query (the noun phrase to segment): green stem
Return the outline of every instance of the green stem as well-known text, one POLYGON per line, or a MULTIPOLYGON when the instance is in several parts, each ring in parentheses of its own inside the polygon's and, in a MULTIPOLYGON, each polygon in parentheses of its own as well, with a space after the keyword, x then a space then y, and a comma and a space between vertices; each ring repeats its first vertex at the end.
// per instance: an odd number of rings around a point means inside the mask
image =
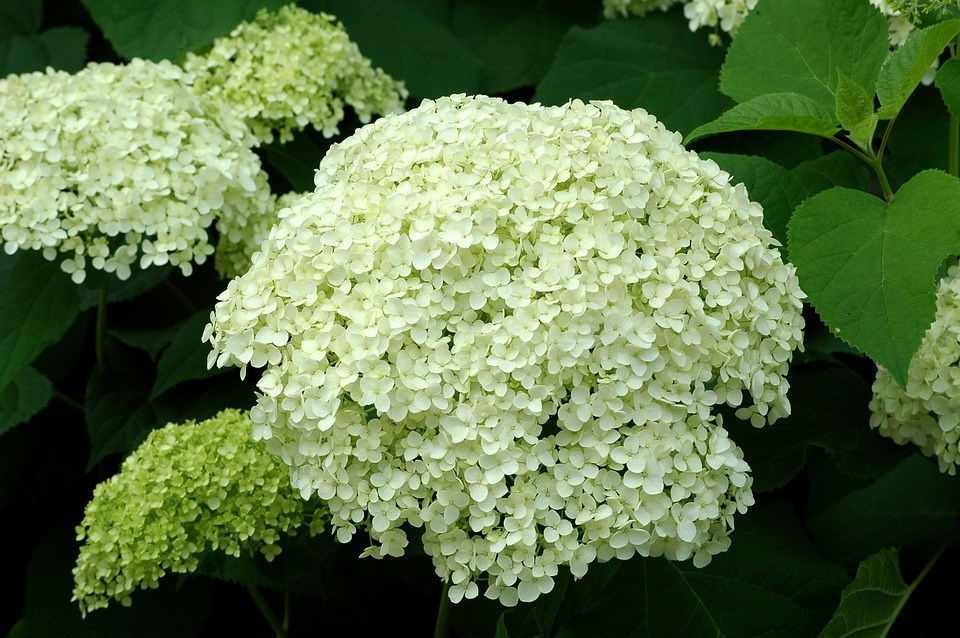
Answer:
POLYGON ((885 199, 888 203, 893 200, 894 194, 884 171, 879 157, 874 157, 871 163, 878 178, 885 199))
POLYGON ((52 396, 66 405, 84 414, 84 406, 78 401, 55 388, 52 391, 52 396))
POLYGON ((882 158, 896 119, 896 116, 895 116, 889 120, 884 132, 876 155, 882 162, 882 158))
POLYGON ((899 614, 913 593, 942 556, 950 546, 954 539, 960 531, 960 520, 959 518, 941 542, 937 549, 924 566, 921 571, 909 586, 906 595, 902 597, 892 615, 892 620, 887 626, 882 634, 882 638, 886 637, 899 614))
POLYGON ((284 589, 284 606, 282 626, 285 632, 289 632, 291 604, 291 598, 289 589, 285 584, 284 589))
POLYGON ((436 621, 434 633, 434 638, 446 638, 448 633, 449 615, 451 604, 449 596, 450 581, 445 581, 442 588, 440 601, 436 621))
POLYGON ((276 616, 273 612, 257 587, 253 583, 247 582, 248 592, 264 618, 274 632, 277 638, 288 638, 287 629, 276 616))
POLYGON ((949 156, 948 160, 949 166, 949 173, 956 177, 960 176, 960 122, 957 118, 951 117, 949 125, 949 156))
POLYGON ((829 139, 841 147, 850 152, 857 157, 873 167, 873 162, 870 156, 867 155, 856 146, 845 141, 845 140, 836 137, 832 137, 827 139, 829 139))
POLYGON ((99 302, 98 301, 95 329, 95 349, 97 364, 101 366, 104 362, 104 354, 103 350, 104 338, 108 300, 108 287, 105 283, 100 291, 99 302))

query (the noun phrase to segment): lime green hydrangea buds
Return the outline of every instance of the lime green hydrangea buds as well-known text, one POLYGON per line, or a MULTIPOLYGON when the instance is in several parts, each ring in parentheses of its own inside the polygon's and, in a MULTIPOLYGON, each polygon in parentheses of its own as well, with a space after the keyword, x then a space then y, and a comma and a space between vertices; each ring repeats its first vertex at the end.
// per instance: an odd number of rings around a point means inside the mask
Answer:
POLYGON ((293 132, 311 125, 328 138, 338 133, 338 123, 344 118, 344 105, 352 107, 362 122, 369 122, 372 116, 401 111, 407 93, 403 85, 372 64, 349 38, 344 28, 333 16, 313 13, 290 4, 277 12, 261 11, 252 22, 240 24, 228 37, 217 39, 208 54, 201 56, 189 54, 184 68, 196 75, 195 89, 224 101, 247 122, 259 140, 269 144, 276 134, 282 142, 291 139, 293 132))
POLYGON ((77 533, 83 543, 74 572, 74 597, 83 613, 107 606, 112 599, 130 605, 130 595, 137 589, 156 587, 160 578, 168 572, 189 573, 197 568, 201 553, 210 548, 235 556, 260 552, 269 560, 281 552, 280 539, 306 528, 313 535, 320 531, 324 518, 317 504, 304 501, 290 485, 287 467, 251 437, 252 424, 247 413, 228 409, 205 421, 171 424, 155 431, 124 462, 119 473, 96 487, 77 533))

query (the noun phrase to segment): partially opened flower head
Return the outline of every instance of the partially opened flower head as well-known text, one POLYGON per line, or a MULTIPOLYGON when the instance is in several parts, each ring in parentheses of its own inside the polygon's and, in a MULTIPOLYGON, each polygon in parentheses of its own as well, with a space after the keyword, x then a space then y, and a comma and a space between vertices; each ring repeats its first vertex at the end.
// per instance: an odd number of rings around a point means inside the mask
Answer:
POLYGON ((953 265, 940 283, 937 294, 935 319, 923 338, 918 351, 911 360, 906 387, 901 389, 887 370, 881 367, 874 381, 870 425, 899 444, 914 443, 925 455, 937 458, 941 471, 954 475, 960 463, 960 268, 953 265))
POLYGON ((78 539, 83 542, 74 572, 74 596, 83 613, 106 606, 114 599, 130 605, 130 595, 138 589, 157 587, 159 579, 165 574, 194 572, 204 551, 212 549, 234 556, 261 553, 269 560, 281 552, 280 543, 284 537, 301 532, 319 533, 324 519, 318 504, 305 502, 290 486, 285 467, 249 435, 252 425, 247 414, 229 409, 206 421, 171 424, 154 432, 124 462, 119 473, 96 487, 78 531, 78 539))
POLYGON ((22 249, 42 250, 48 260, 61 259, 61 267, 80 283, 89 267, 114 273, 122 280, 130 276, 132 266, 177 265, 187 275, 213 252, 208 229, 220 216, 228 215, 238 221, 261 212, 269 202, 269 191, 257 157, 249 148, 253 141, 246 126, 221 105, 198 97, 188 86, 189 78, 178 66, 135 59, 127 65, 91 64, 74 75, 56 71, 10 76, 0 82, 0 224, 5 251, 9 253, 22 249))
POLYGON ((264 367, 253 417, 256 435, 290 467, 293 484, 306 496, 326 499, 341 541, 363 527, 374 540, 371 555, 402 554, 407 541, 405 526, 423 527, 423 543, 455 599, 476 596, 482 575, 489 575, 487 595, 510 605, 548 591, 561 564, 581 577, 590 562, 641 553, 704 564, 727 545, 734 514, 752 503, 748 466, 711 411, 720 402, 739 406, 758 425, 789 413, 784 375, 802 334, 801 297, 793 267, 783 264, 771 235, 761 224, 762 210, 716 164, 682 148, 679 138, 642 110, 624 111, 608 101, 549 107, 460 95, 426 102, 411 112, 378 120, 332 148, 319 165, 316 191, 286 209, 246 273, 228 284, 205 335, 212 345, 211 364, 264 367))
POLYGON ((196 90, 226 102, 250 126, 258 140, 269 143, 276 135, 282 142, 291 139, 293 133, 310 125, 327 137, 335 136, 347 105, 353 108, 362 123, 369 122, 372 116, 402 111, 407 92, 403 85, 372 64, 349 38, 343 26, 331 15, 314 13, 290 4, 275 12, 261 10, 252 22, 241 24, 227 37, 217 39, 208 53, 201 55, 189 54, 184 67, 196 76, 196 90))

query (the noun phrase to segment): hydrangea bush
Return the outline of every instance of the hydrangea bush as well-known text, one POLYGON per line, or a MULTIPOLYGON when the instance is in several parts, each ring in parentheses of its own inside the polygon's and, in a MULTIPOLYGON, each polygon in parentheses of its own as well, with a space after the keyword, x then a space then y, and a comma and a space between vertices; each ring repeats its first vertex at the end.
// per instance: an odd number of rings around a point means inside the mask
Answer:
POLYGON ((94 63, 74 75, 51 70, 0 79, 0 164, 3 174, 0 190, 0 231, 7 254, 24 249, 42 250, 48 260, 60 259, 61 266, 78 284, 84 280, 88 267, 113 273, 120 279, 128 279, 132 267, 171 264, 188 274, 214 252, 210 229, 218 220, 228 218, 233 226, 242 226, 246 217, 264 215, 270 194, 258 157, 248 148, 253 140, 245 124, 221 104, 191 91, 189 76, 172 63, 134 60, 127 64, 94 63))
POLYGON ((956 484, 960 202, 960 12, 956 0, 573 0, 542 7, 527 3, 349 0, 217 0, 214 12, 186 0, 146 3, 106 0, 0 2, 0 374, 0 510, 8 548, 0 631, 15 636, 188 636, 235 631, 276 636, 412 634, 554 638, 558 636, 838 636, 942 631, 939 591, 950 591, 960 515, 956 484))
POLYGON ((754 402, 742 411, 758 425, 789 413, 785 376, 792 352, 802 342, 801 294, 793 268, 783 263, 757 206, 714 162, 702 161, 650 115, 601 102, 548 108, 479 97, 455 96, 425 103, 406 115, 383 118, 328 151, 318 170, 316 191, 284 211, 248 272, 228 284, 205 336, 213 345, 210 364, 265 367, 253 416, 257 436, 291 468, 291 480, 304 496, 327 500, 340 539, 348 540, 361 523, 375 543, 371 555, 401 555, 407 542, 404 524, 424 527, 424 544, 442 578, 453 580, 452 598, 477 596, 480 575, 489 574, 487 595, 509 605, 549 592, 559 564, 581 577, 590 562, 641 553, 704 563, 727 547, 733 514, 753 503, 747 464, 711 413, 715 404, 754 402))
POLYGON ((294 5, 288 5, 275 12, 261 10, 253 21, 241 24, 226 37, 217 39, 210 51, 202 55, 188 54, 185 64, 186 70, 196 76, 195 91, 223 101, 248 124, 259 142, 270 142, 277 136, 281 142, 291 140, 294 132, 310 125, 327 137, 335 136, 348 104, 363 123, 369 122, 372 116, 402 111, 407 92, 402 84, 371 64, 332 15, 309 12, 294 5))
POLYGON ((324 527, 325 511, 315 502, 304 502, 288 482, 286 468, 250 436, 252 425, 247 413, 228 409, 205 421, 169 424, 152 432, 136 450, 125 459, 119 473, 97 486, 77 530, 78 540, 83 542, 74 572, 75 585, 73 595, 83 613, 107 606, 113 599, 130 606, 130 595, 138 589, 155 588, 166 573, 188 573, 195 570, 204 551, 215 550, 232 556, 259 553, 271 560, 281 552, 280 540, 296 533, 318 534, 324 527))

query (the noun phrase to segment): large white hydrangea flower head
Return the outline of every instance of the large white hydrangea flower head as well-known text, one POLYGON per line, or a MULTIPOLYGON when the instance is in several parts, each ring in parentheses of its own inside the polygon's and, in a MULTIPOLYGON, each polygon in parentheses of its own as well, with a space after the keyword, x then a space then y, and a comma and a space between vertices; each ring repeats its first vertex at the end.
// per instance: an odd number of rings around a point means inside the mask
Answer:
POLYGON ((509 605, 549 592, 561 564, 580 578, 590 562, 640 554, 704 563, 727 547, 734 514, 753 503, 748 465, 712 413, 713 405, 754 403, 741 413, 758 425, 789 413, 784 374, 802 336, 801 297, 794 268, 783 263, 771 234, 761 225, 762 209, 716 165, 681 147, 680 138, 642 110, 624 111, 608 101, 548 107, 459 95, 424 103, 412 112, 380 119, 331 149, 319 165, 315 192, 285 209, 246 274, 228 283, 204 336, 212 345, 210 364, 264 367, 254 410, 255 435, 290 466, 292 481, 305 497, 325 498, 340 539, 346 541, 360 527, 370 532, 372 556, 403 554, 406 524, 423 528, 423 543, 454 600, 478 595, 478 581, 487 575, 487 595, 509 605))
POLYGON ((953 266, 939 284, 934 321, 923 337, 918 351, 911 360, 906 387, 901 389, 887 370, 879 368, 873 387, 873 398, 870 404, 872 427, 899 444, 914 443, 926 456, 936 457, 941 471, 954 475, 960 463, 960 268, 953 266))
POLYGON ((61 266, 80 284, 88 267, 109 272, 125 280, 138 260, 140 267, 170 263, 188 274, 214 252, 207 230, 220 215, 228 216, 240 227, 247 216, 261 214, 269 201, 269 190, 257 156, 248 148, 253 142, 248 128, 220 104, 199 98, 188 86, 190 79, 180 68, 166 61, 156 63, 136 59, 126 65, 92 64, 74 75, 56 71, 10 76, 0 81, 0 230, 7 254, 22 249, 42 250, 47 260, 62 259, 61 266))
POLYGON ((260 553, 270 561, 281 552, 281 539, 302 532, 316 535, 324 527, 325 511, 318 502, 308 503, 290 486, 285 467, 250 436, 252 424, 247 413, 227 409, 208 420, 168 425, 152 432, 142 445, 125 460, 119 473, 96 487, 77 532, 82 545, 73 573, 75 581, 73 596, 83 613, 106 606, 115 599, 129 606, 131 594, 138 589, 155 588, 164 573, 189 573, 197 568, 202 553, 210 548, 234 556, 260 553))
POLYGON ((262 9, 252 22, 240 24, 229 36, 215 40, 211 50, 203 55, 188 54, 184 67, 196 76, 195 90, 226 102, 248 124, 259 141, 269 143, 278 135, 281 142, 291 139, 294 132, 311 125, 327 137, 336 135, 346 105, 352 107, 363 124, 369 122, 372 116, 402 111, 407 93, 402 83, 394 80, 380 68, 375 68, 350 39, 342 24, 328 14, 316 14, 291 4, 273 12, 262 9))

